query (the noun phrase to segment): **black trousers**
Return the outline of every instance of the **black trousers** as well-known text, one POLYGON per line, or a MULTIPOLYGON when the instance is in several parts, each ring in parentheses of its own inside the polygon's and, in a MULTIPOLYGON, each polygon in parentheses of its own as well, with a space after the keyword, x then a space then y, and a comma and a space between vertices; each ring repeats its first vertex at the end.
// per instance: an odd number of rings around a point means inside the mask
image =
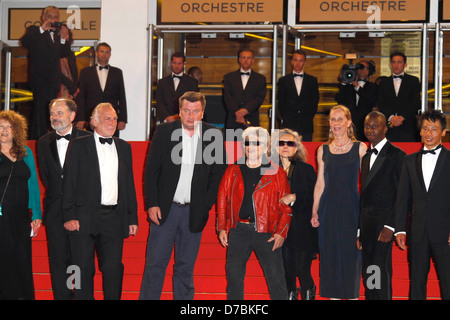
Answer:
POLYGON ((302 251, 291 249, 283 245, 282 249, 282 253, 284 265, 286 283, 288 292, 296 291, 297 285, 297 277, 300 284, 302 294, 305 295, 306 291, 313 288, 315 286, 314 281, 311 274, 311 268, 313 257, 313 252, 307 251, 302 251))
POLYGON ((123 273, 124 267, 122 262, 123 242, 123 233, 121 225, 121 220, 116 209, 102 209, 97 222, 97 232, 94 234, 86 234, 74 231, 69 234, 72 259, 73 265, 78 266, 80 271, 80 287, 76 288, 77 281, 76 277, 74 290, 75 300, 94 300, 95 254, 97 252, 99 268, 103 276, 103 292, 105 300, 120 300, 122 291, 123 273))
POLYGON ((254 251, 262 267, 267 282, 271 300, 287 300, 288 296, 285 279, 281 248, 272 252, 273 242, 268 242, 272 235, 268 233, 258 233, 255 229, 255 224, 246 224, 238 222, 236 228, 231 229, 229 233, 229 241, 227 253, 226 270, 228 284, 227 287, 227 300, 244 300, 244 280, 246 272, 246 264, 252 252, 254 251))

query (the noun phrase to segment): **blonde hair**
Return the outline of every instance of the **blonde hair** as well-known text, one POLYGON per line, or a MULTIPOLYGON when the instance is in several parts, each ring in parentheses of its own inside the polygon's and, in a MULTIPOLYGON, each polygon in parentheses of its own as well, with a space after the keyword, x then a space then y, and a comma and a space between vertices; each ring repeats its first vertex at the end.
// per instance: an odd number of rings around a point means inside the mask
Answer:
POLYGON ((279 129, 275 130, 272 134, 271 141, 271 156, 279 156, 278 152, 279 148, 278 143, 281 136, 287 134, 293 136, 296 144, 297 150, 290 160, 292 161, 301 160, 306 163, 307 157, 307 151, 305 147, 302 143, 302 138, 296 131, 286 128, 282 128, 284 129, 279 129))
MULTIPOLYGON (((352 119, 350 110, 345 106, 343 105, 337 105, 330 109, 329 116, 329 120, 331 115, 332 111, 340 110, 344 112, 344 115, 346 119, 351 121, 351 119, 352 119)), ((350 126, 347 129, 347 135, 353 142, 357 141, 357 140, 354 133, 355 131, 355 127, 353 123, 353 121, 350 126)), ((331 143, 335 138, 335 137, 330 127, 329 134, 329 138, 328 143, 331 143)))

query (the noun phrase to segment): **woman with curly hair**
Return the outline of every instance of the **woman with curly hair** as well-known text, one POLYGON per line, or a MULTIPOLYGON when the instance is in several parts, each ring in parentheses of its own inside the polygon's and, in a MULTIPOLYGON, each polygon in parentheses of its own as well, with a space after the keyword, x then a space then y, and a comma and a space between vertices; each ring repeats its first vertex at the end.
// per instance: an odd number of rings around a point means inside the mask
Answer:
POLYGON ((40 227, 42 217, 40 201, 40 195, 36 168, 32 151, 26 146, 27 138, 27 123, 24 117, 13 111, 0 111, 0 118, 0 299, 15 300, 30 300, 35 298, 32 268, 31 245, 31 238, 36 235, 40 227))

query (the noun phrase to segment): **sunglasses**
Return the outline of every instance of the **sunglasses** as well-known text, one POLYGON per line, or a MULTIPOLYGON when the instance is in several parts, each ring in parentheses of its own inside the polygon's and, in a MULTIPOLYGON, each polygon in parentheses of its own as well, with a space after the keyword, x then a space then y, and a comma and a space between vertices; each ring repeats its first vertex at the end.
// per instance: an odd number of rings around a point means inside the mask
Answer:
POLYGON ((260 145, 260 141, 250 141, 246 140, 244 143, 245 146, 258 146, 260 145))
POLYGON ((295 147, 296 145, 295 141, 286 141, 280 140, 278 143, 279 146, 281 147, 286 145, 290 147, 295 147))

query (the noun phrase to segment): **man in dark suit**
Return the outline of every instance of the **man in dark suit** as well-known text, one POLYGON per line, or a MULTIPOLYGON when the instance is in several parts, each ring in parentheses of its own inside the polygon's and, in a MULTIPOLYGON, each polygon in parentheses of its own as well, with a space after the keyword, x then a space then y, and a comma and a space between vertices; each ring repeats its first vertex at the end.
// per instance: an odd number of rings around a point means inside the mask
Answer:
POLYGON ((102 103, 95 108, 92 115, 91 124, 95 131, 91 136, 81 137, 70 142, 63 171, 62 209, 64 226, 69 232, 70 245, 72 260, 72 264, 79 267, 79 283, 75 282, 74 292, 76 300, 94 299, 95 252, 97 252, 99 267, 103 275, 103 291, 105 300, 120 299, 122 290, 123 271, 122 256, 124 238, 136 234, 138 226, 136 193, 134 183, 132 155, 130 144, 116 137, 112 137, 117 127, 117 114, 110 103, 102 103))
POLYGON ((406 156, 402 169, 397 193, 395 227, 396 233, 396 241, 401 249, 406 249, 406 232, 408 237, 410 264, 410 300, 426 300, 427 279, 430 268, 431 256, 435 263, 440 285, 442 299, 450 300, 450 199, 449 195, 450 183, 450 151, 442 145, 442 139, 446 134, 446 127, 447 123, 446 116, 438 110, 433 110, 422 114, 419 121, 421 130, 420 134, 425 147, 420 151, 406 156))
POLYGON ((43 221, 46 228, 48 251, 53 294, 55 300, 69 300, 73 299, 73 294, 72 290, 68 288, 66 282, 68 277, 67 268, 71 265, 69 241, 68 236, 63 226, 61 208, 62 174, 65 157, 69 141, 81 136, 91 134, 87 131, 79 130, 71 125, 76 115, 77 106, 73 100, 69 99, 56 99, 51 102, 50 107, 50 121, 51 125, 54 130, 41 137, 38 142, 38 152, 39 166, 41 178, 46 190, 44 198, 44 217, 43 221))
POLYGON ((366 116, 364 130, 367 137, 371 144, 366 154, 362 160, 361 191, 360 205, 359 234, 357 245, 362 252, 363 272, 363 282, 365 289, 365 300, 392 300, 392 287, 391 283, 392 275, 392 246, 396 196, 401 166, 406 153, 390 143, 385 137, 387 130, 386 117, 378 111, 373 111, 366 116), (375 270, 380 277, 376 287, 370 279, 375 270), (379 269, 373 270, 374 265, 379 269))
POLYGON ((79 89, 79 93, 76 99, 79 109, 77 120, 77 128, 82 129, 88 126, 93 109, 99 104, 107 102, 111 104, 115 110, 118 116, 118 125, 114 135, 118 137, 120 131, 125 129, 127 121, 127 108, 125 88, 122 70, 116 67, 110 66, 109 62, 111 55, 111 48, 108 43, 101 42, 97 47, 95 53, 97 60, 97 64, 93 66, 85 68, 80 72, 79 89))
POLYGON ((363 60, 356 65, 358 66, 357 73, 357 77, 354 82, 348 83, 344 82, 339 84, 339 91, 336 97, 337 103, 347 106, 351 112, 352 117, 352 121, 355 126, 355 136, 360 141, 367 141, 364 131, 364 124, 366 115, 370 113, 376 105, 377 99, 377 85, 369 81, 370 77, 376 72, 374 62, 363 60))
POLYGON ((157 120, 159 123, 175 121, 175 120, 179 119, 179 99, 186 91, 199 91, 198 87, 198 83, 196 79, 184 73, 186 57, 181 52, 177 52, 171 55, 171 74, 159 80, 156 92, 156 106, 157 120))
POLYGON ((160 300, 167 266, 175 246, 175 260, 173 278, 173 298, 177 300, 194 299, 193 273, 203 230, 209 217, 209 212, 216 201, 219 183, 226 168, 226 155, 222 131, 201 121, 204 113, 206 101, 203 94, 196 92, 187 92, 180 99, 180 119, 169 123, 159 125, 156 131, 150 147, 145 168, 144 186, 146 203, 151 224, 147 249, 146 264, 139 299, 160 300))
POLYGON ((226 74, 223 81, 224 86, 223 91, 224 102, 227 110, 226 128, 231 129, 244 129, 248 126, 259 126, 259 111, 260 107, 264 101, 266 94, 266 79, 263 75, 258 73, 251 68, 254 62, 254 54, 252 50, 248 49, 242 49, 238 54, 238 61, 240 65, 240 69, 226 74))
POLYGON ((386 77, 381 80, 378 89, 378 106, 380 111, 385 115, 388 120, 389 128, 387 136, 391 142, 413 142, 417 141, 417 116, 421 108, 420 94, 421 90, 419 81, 417 77, 408 74, 404 72, 407 65, 406 60, 406 56, 400 52, 395 52, 390 55, 390 65, 393 73, 391 77, 386 77))
POLYGON ((304 72, 304 68, 306 61, 306 52, 303 50, 296 50, 292 56, 291 63, 293 72, 280 78, 278 84, 278 106, 282 119, 282 127, 294 130, 302 136, 302 141, 312 141, 314 128, 313 120, 318 108, 319 96, 319 92, 317 78, 304 72))
POLYGON ((60 66, 60 58, 69 56, 71 52, 69 40, 69 32, 66 26, 61 26, 60 28, 52 27, 52 23, 59 22, 59 9, 53 6, 48 6, 43 11, 41 18, 42 22, 41 26, 32 26, 28 27, 25 34, 21 39, 21 44, 29 50, 31 66, 30 83, 33 94, 33 112, 30 129, 30 139, 36 140, 43 135, 48 132, 49 126, 48 106, 51 100, 57 98, 60 88, 62 76, 60 66))

